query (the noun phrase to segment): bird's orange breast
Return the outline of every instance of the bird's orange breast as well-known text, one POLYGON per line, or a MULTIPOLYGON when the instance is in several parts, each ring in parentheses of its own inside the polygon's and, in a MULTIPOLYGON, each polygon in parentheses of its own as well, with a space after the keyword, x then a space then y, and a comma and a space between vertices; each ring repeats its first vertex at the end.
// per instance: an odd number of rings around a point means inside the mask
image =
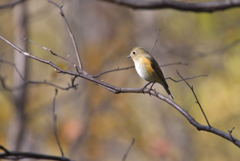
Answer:
POLYGON ((154 73, 154 69, 153 69, 151 64, 152 64, 151 60, 147 58, 143 57, 145 58, 141 58, 141 62, 144 67, 145 69, 146 67, 146 70, 150 73, 154 73))
POLYGON ((136 61, 135 62, 135 67, 137 72, 140 76, 141 77, 146 80, 149 81, 156 81, 156 75, 154 69, 152 68, 151 61, 150 59, 143 57, 144 58, 140 58, 136 61))

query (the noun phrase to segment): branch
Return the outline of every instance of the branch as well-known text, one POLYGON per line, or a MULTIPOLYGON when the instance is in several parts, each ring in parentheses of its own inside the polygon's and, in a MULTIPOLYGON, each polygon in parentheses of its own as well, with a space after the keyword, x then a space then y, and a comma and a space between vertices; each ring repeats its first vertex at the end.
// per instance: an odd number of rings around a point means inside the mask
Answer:
POLYGON ((171 63, 159 65, 160 67, 164 67, 176 65, 181 65, 188 66, 188 63, 178 62, 175 62, 171 63))
POLYGON ((64 20, 65 23, 67 27, 67 30, 72 41, 73 46, 74 48, 78 63, 78 65, 77 72, 79 67, 80 72, 84 71, 83 70, 83 69, 80 56, 78 48, 76 42, 76 40, 71 29, 70 24, 69 24, 67 19, 63 11, 63 5, 60 5, 55 2, 51 0, 48 0, 48 2, 52 4, 59 9, 60 14, 64 20))
POLYGON ((126 161, 128 155, 131 149, 135 142, 135 139, 133 138, 130 145, 129 146, 127 150, 124 154, 122 160, 122 161, 126 161))
POLYGON ((45 81, 47 80, 40 81, 24 80, 24 79, 18 68, 17 68, 15 64, 7 60, 1 59, 0 57, 0 63, 2 63, 12 66, 16 71, 22 80, 24 81, 23 84, 19 85, 20 86, 11 87, 7 86, 6 81, 5 83, 5 79, 4 77, 0 75, 0 83, 5 90, 10 91, 21 89, 24 86, 33 84, 35 85, 37 84, 42 85, 46 85, 51 86, 58 89, 63 90, 64 90, 77 89, 75 88, 79 85, 77 84, 75 84, 76 77, 74 77, 71 79, 71 83, 70 83, 65 87, 55 84, 51 82, 45 81))
POLYGON ((240 7, 240 1, 238 0, 225 0, 221 1, 215 0, 216 1, 198 2, 194 2, 181 0, 155 0, 151 1, 145 0, 102 0, 100 1, 105 1, 111 3, 112 3, 134 9, 147 9, 151 10, 156 9, 173 9, 182 11, 197 12, 209 12, 209 13, 233 8, 237 8, 240 7))
POLYGON ((166 77, 165 79, 167 80, 168 79, 176 83, 181 82, 187 80, 195 79, 198 78, 202 77, 206 77, 209 75, 197 75, 195 76, 183 78, 179 80, 176 80, 170 77, 166 77))
MULTIPOLYGON (((93 78, 97 78, 103 75, 113 72, 132 69, 135 67, 133 66, 129 66, 127 67, 120 67, 122 68, 118 67, 113 69, 107 70, 98 74, 94 75, 92 75, 93 78)), ((165 67, 175 65, 189 65, 186 63, 178 62, 174 62, 172 63, 171 63, 160 65, 160 67, 165 67)), ((174 79, 170 78, 168 79, 171 79, 176 82, 174 79)), ((193 79, 195 78, 191 78, 189 79, 193 79)))
POLYGON ((121 88, 110 84, 100 80, 96 79, 92 76, 87 73, 76 73, 69 71, 64 70, 52 62, 47 60, 42 59, 32 55, 29 53, 24 51, 17 47, 17 46, 0 35, 0 39, 2 40, 20 53, 17 54, 20 54, 24 55, 29 58, 45 64, 51 67, 61 73, 71 76, 79 77, 94 83, 106 89, 111 92, 116 93, 114 94, 127 93, 138 93, 143 94, 141 93, 146 93, 158 99, 163 101, 179 112, 187 121, 197 129, 201 131, 205 131, 211 133, 212 133, 225 139, 231 142, 235 145, 240 148, 240 140, 232 136, 229 132, 225 132, 216 128, 212 126, 207 126, 203 125, 194 119, 184 108, 177 104, 171 99, 165 96, 158 92, 154 89, 150 89, 146 88, 144 90, 141 88, 121 88))
POLYGON ((60 55, 55 52, 51 49, 46 47, 47 46, 43 46, 39 44, 38 43, 33 41, 34 40, 28 39, 28 41, 41 48, 46 51, 52 55, 57 57, 68 63, 70 65, 74 64, 69 60, 63 56, 60 55))
POLYGON ((0 149, 4 150, 2 151, 4 152, 0 152, 0 158, 3 159, 16 160, 29 158, 30 159, 41 159, 50 160, 67 161, 71 161, 71 159, 65 157, 50 155, 36 153, 28 152, 22 152, 10 151, 6 149, 6 148, 1 145, 0 144, 0 149))
POLYGON ((45 85, 53 87, 58 89, 67 91, 68 90, 73 89, 77 89, 75 88, 79 85, 78 84, 74 84, 72 80, 71 79, 71 84, 69 84, 65 87, 61 86, 57 84, 55 84, 51 82, 45 81, 47 80, 41 81, 34 81, 28 80, 30 81, 25 81, 22 85, 15 87, 10 87, 6 85, 5 79, 1 76, 0 77, 0 83, 5 90, 10 91, 17 90, 22 88, 22 86, 27 85, 45 85))
MULTIPOLYGON (((11 87, 13 88, 6 86, 6 83, 4 82, 4 86, 5 84, 4 88, 10 91, 15 90, 19 90, 17 89, 22 88, 22 86, 27 85, 45 85, 49 86, 62 90, 67 90, 65 91, 72 89, 76 89, 76 88, 78 84, 69 84, 68 86, 64 87, 57 84, 55 84, 51 82, 45 81, 47 80, 41 81, 33 81, 29 80, 31 81, 25 81, 24 84, 21 85, 21 86, 15 87, 11 87)), ((4 81, 4 79, 0 77, 1 79, 0 78, 1 82, 2 80, 4 81)))
POLYGON ((235 142, 236 141, 234 137, 233 138, 232 134, 235 129, 235 127, 231 127, 233 128, 230 130, 228 130, 229 135, 230 135, 233 142, 235 142))
POLYGON ((57 121, 56 106, 56 99, 58 91, 59 90, 55 89, 55 94, 53 100, 53 106, 52 113, 53 117, 52 115, 53 119, 53 128, 54 134, 57 144, 58 147, 63 158, 64 156, 63 148, 62 148, 58 134, 57 121))
POLYGON ((0 75, 0 83, 3 89, 10 92, 12 91, 12 89, 6 85, 5 78, 0 75))
POLYGON ((179 76, 181 78, 190 89, 192 92, 196 101, 196 102, 198 105, 206 121, 209 127, 211 127, 211 126, 205 113, 201 104, 200 103, 200 102, 194 90, 193 86, 192 86, 186 81, 187 80, 183 78, 177 70, 178 77, 179 76))
POLYGON ((62 70, 59 66, 58 66, 52 62, 48 60, 43 59, 33 55, 27 52, 26 52, 20 48, 16 45, 14 44, 10 41, 6 39, 2 36, 0 34, 0 39, 2 40, 17 51, 20 52, 17 54, 21 54, 27 57, 38 61, 42 63, 47 64, 52 67, 59 72, 64 74, 68 74, 74 76, 78 74, 73 72, 67 71, 62 70))
MULTIPOLYGON (((35 84, 46 85, 51 86, 58 89, 63 90, 67 90, 65 91, 72 89, 77 89, 75 88, 79 85, 78 84, 74 84, 74 83, 71 79, 71 84, 69 84, 65 87, 52 83, 45 80, 43 81, 27 81, 23 84, 35 84)), ((15 87, 18 88, 20 87, 15 87)), ((15 89, 14 87, 13 89, 15 89)))
POLYGON ((20 71, 19 70, 14 63, 10 62, 11 61, 5 60, 0 58, 0 63, 8 64, 9 65, 13 67, 16 71, 21 79, 24 80, 24 78, 20 71))
POLYGON ((0 9, 3 9, 12 8, 17 5, 27 0, 16 0, 14 1, 13 1, 9 3, 0 5, 0 9))
POLYGON ((92 76, 93 78, 97 78, 101 76, 112 72, 126 70, 134 68, 134 66, 130 66, 128 67, 121 67, 123 68, 118 67, 114 69, 108 70, 100 73, 92 76))

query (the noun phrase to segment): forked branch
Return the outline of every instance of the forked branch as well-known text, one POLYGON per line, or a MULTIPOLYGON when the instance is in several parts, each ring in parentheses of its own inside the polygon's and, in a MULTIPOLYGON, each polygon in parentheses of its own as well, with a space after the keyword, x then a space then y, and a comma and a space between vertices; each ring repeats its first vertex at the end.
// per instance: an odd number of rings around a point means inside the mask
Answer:
POLYGON ((198 104, 199 107, 207 123, 210 128, 211 126, 206 115, 200 102, 194 90, 193 86, 190 85, 186 80, 187 79, 184 79, 182 75, 177 71, 178 76, 181 78, 190 89, 193 94, 197 104, 198 104))
POLYGON ((62 17, 67 27, 67 30, 71 39, 75 52, 77 59, 78 62, 77 71, 82 72, 83 72, 82 62, 81 59, 78 47, 76 43, 76 40, 71 28, 69 23, 64 13, 63 9, 63 5, 60 5, 52 0, 48 0, 48 2, 52 4, 59 9, 60 14, 62 17))

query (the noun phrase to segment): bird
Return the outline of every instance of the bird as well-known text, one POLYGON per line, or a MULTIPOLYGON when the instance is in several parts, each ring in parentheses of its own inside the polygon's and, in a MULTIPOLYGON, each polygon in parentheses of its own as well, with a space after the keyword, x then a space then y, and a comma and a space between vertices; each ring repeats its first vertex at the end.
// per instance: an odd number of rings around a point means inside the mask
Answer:
POLYGON ((149 82, 143 87, 143 91, 149 84, 153 83, 152 84, 150 88, 151 90, 153 86, 156 82, 162 85, 169 96, 170 97, 173 99, 174 99, 169 89, 169 87, 164 76, 162 71, 159 65, 152 55, 142 47, 136 47, 132 49, 128 58, 130 58, 133 60, 136 71, 140 77, 149 82))

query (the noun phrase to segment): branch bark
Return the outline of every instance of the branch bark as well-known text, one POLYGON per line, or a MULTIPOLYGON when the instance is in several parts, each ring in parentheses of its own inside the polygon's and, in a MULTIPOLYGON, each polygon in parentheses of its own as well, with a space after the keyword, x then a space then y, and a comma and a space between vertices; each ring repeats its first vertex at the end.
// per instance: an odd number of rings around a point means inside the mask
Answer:
POLYGON ((194 2, 181 0, 154 0, 150 1, 146 0, 100 0, 123 6, 134 9, 146 9, 150 10, 163 9, 173 9, 182 11, 197 12, 214 12, 233 8, 237 8, 240 7, 240 1, 238 0, 225 0, 221 1, 215 0, 217 1, 199 2, 194 2))

